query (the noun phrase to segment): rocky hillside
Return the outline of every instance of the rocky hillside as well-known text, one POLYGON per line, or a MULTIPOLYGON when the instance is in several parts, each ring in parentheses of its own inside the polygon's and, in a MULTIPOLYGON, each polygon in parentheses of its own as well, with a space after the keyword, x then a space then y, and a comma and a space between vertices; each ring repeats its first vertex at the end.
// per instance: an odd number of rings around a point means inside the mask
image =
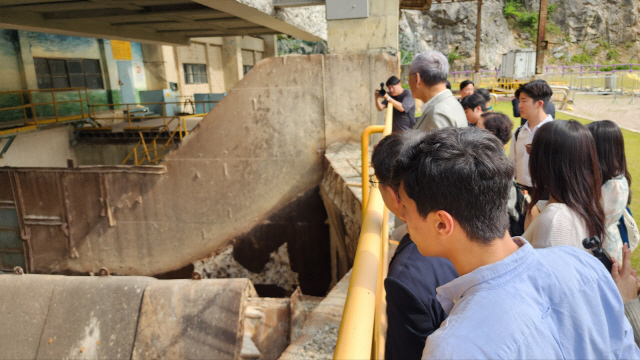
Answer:
MULTIPOLYGON (((550 44, 546 56, 546 65, 634 62, 640 64, 640 0, 550 0, 547 39, 550 44)), ((464 3, 434 4, 427 14, 414 10, 403 10, 400 21, 400 41, 402 52, 411 51, 417 46, 418 51, 435 48, 448 56, 455 70, 472 69, 474 64, 477 6, 475 2, 464 3)), ((480 61, 482 68, 492 69, 500 66, 501 54, 512 49, 525 48, 535 48, 539 0, 485 0, 482 12, 482 40, 480 61)))

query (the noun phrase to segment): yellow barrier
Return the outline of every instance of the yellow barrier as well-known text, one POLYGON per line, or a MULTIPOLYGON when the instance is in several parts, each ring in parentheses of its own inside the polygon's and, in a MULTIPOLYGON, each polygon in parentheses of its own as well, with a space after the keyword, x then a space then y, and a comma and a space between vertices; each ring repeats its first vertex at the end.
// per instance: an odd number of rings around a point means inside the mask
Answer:
MULTIPOLYGON (((166 124, 158 127, 150 128, 138 128, 141 130, 158 129, 158 133, 153 139, 151 148, 148 147, 143 135, 142 131, 138 131, 139 135, 141 139, 127 156, 122 163, 124 165, 133 157, 134 165, 144 165, 145 157, 149 164, 158 164, 166 154, 164 151, 168 148, 173 141, 174 135, 178 134, 180 140, 183 140, 184 137, 189 134, 186 125, 186 117, 204 116, 207 114, 198 114, 178 117, 174 117, 166 124), (159 148, 157 145, 157 141, 159 137, 163 132, 169 133, 169 138, 163 146, 159 148), (176 119, 178 123, 174 130, 170 133, 169 126, 176 119), (141 157, 138 157, 138 146, 142 146, 144 150, 141 155, 141 157), (154 156, 152 159, 150 153, 153 152, 154 156), (157 155, 159 151, 161 155, 157 155)), ((139 129, 134 127, 133 127, 128 128, 129 129, 139 129)))
POLYGON ((384 137, 391 133, 393 117, 392 107, 388 106, 384 126, 370 126, 362 133, 362 164, 363 220, 362 227, 354 262, 348 291, 333 359, 384 359, 386 326, 385 297, 383 282, 387 274, 388 260, 388 210, 385 206, 378 188, 369 188, 369 137, 372 133, 382 132, 384 137))

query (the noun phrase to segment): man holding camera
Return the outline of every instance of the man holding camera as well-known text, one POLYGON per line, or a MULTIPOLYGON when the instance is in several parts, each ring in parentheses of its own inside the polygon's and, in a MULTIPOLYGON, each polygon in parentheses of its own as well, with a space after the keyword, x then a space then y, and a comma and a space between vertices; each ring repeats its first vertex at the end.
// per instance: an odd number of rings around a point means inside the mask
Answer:
POLYGON ((410 90, 403 89, 397 76, 392 76, 387 80, 386 85, 389 91, 385 92, 380 90, 375 90, 375 100, 378 111, 383 111, 390 103, 393 107, 393 126, 392 131, 394 132, 412 129, 415 123, 415 101, 410 90))

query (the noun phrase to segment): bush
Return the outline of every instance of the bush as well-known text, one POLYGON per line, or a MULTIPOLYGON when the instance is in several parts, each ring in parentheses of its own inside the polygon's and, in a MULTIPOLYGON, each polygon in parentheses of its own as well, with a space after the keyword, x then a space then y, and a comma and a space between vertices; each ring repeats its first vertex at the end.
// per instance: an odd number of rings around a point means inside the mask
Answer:
POLYGON ((454 61, 460 58, 460 55, 456 53, 455 49, 454 51, 452 51, 448 54, 448 58, 449 64, 453 64, 454 61))
MULTIPOLYGON (((519 31, 530 35, 532 40, 537 38, 539 13, 527 11, 522 0, 506 0, 503 11, 505 17, 511 26, 513 28, 519 31)), ((548 8, 548 14, 547 29, 552 33, 557 34, 561 33, 561 29, 557 25, 552 22, 550 18, 557 7, 557 4, 550 4, 548 8)))
POLYGON ((573 55, 571 58, 571 62, 573 63, 580 64, 591 64, 593 63, 593 59, 590 55, 586 53, 582 53, 582 54, 573 55))
POLYGON ((620 55, 619 50, 616 48, 613 48, 609 49, 606 55, 606 58, 609 60, 615 60, 617 61, 620 55))

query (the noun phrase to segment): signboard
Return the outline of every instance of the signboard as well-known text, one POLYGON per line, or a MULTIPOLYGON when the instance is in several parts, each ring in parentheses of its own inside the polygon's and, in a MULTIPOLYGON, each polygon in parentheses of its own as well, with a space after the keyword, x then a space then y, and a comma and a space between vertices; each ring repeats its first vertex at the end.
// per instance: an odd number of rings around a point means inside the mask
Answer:
POLYGON ((115 40, 111 40, 112 55, 114 60, 132 60, 132 53, 131 46, 130 42, 126 41, 115 40))
POLYGON ((144 70, 144 65, 142 61, 132 61, 133 72, 134 78, 135 87, 138 89, 142 88, 143 89, 147 88, 146 87, 146 78, 144 70))

